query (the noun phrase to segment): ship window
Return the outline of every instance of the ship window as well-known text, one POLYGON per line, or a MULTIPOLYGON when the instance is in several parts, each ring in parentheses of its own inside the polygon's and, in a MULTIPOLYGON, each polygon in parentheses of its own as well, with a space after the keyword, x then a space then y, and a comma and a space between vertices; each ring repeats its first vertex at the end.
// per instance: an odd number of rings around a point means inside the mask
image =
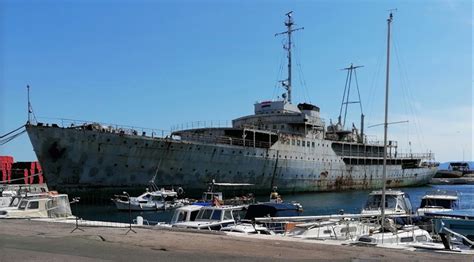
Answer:
POLYGON ((283 125, 281 125, 281 129, 283 130, 285 126, 283 125))
POLYGON ((311 142, 307 141, 307 147, 310 147, 310 143, 311 142))
POLYGON ((315 142, 312 142, 312 146, 314 149, 315 145, 315 142))
POLYGON ((295 140, 294 139, 290 140, 292 141, 292 145, 295 145, 295 140))
POLYGON ((273 125, 273 128, 274 130, 277 129, 276 125, 273 125))
POLYGON ((297 146, 300 146, 300 140, 297 140, 297 146))
POLYGON ((305 143, 306 143, 303 139, 302 144, 302 146, 305 147, 305 143))

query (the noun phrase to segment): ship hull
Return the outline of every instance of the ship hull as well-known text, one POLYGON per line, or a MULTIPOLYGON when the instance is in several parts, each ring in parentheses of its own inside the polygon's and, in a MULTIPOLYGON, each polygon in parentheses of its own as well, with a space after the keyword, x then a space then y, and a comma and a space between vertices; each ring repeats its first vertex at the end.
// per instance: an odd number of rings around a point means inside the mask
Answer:
MULTIPOLYGON (((382 187, 382 165, 348 165, 330 148, 331 141, 321 140, 321 148, 295 150, 280 144, 267 148, 244 147, 225 144, 201 143, 162 138, 154 138, 143 136, 112 133, 81 129, 37 126, 27 126, 27 131, 38 159, 42 166, 48 185, 54 189, 67 191, 92 189, 121 190, 129 188, 142 190, 156 174, 155 183, 162 186, 170 185, 183 187, 188 192, 201 192, 206 189, 210 181, 241 183, 251 183, 255 192, 269 192, 273 186, 277 186, 279 191, 284 193, 354 190, 361 189, 376 189, 382 187)), ((424 167, 404 168, 400 165, 387 165, 387 187, 403 187, 427 184, 435 172, 434 168, 424 167)))

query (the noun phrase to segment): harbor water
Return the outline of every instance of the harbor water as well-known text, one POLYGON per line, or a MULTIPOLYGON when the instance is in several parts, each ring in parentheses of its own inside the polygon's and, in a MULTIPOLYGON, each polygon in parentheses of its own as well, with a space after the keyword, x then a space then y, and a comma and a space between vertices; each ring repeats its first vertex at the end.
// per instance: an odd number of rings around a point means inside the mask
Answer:
MULTIPOLYGON (((283 195, 283 201, 296 201, 302 204, 305 211, 301 214, 307 216, 314 215, 321 215, 334 214, 338 213, 342 210, 346 213, 359 213, 363 207, 370 191, 347 191, 343 192, 337 192, 311 193, 288 195, 283 195)), ((405 192, 409 195, 414 210, 419 207, 422 198, 426 192, 439 189, 444 190, 456 191, 459 196, 459 209, 465 209, 474 208, 474 185, 432 185, 430 186, 401 188, 393 190, 401 190, 405 192)), ((90 220, 118 222, 129 222, 129 212, 125 211, 118 211, 112 201, 108 204, 90 204, 76 203, 71 206, 73 214, 78 216, 83 219, 90 220)), ((168 210, 164 211, 150 211, 142 212, 132 211, 131 216, 133 220, 138 216, 142 216, 147 223, 154 224, 157 222, 169 222, 173 214, 173 210, 168 210)), ((268 201, 268 198, 261 196, 256 201, 268 201)))

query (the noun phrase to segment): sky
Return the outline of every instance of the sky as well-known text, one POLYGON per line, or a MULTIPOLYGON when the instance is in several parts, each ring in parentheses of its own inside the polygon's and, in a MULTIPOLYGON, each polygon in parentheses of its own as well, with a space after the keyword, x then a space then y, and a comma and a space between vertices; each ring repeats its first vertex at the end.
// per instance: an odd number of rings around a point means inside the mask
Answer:
MULTIPOLYGON (((398 140, 399 152, 434 153, 437 161, 473 160, 473 64, 472 47, 473 9, 471 1, 347 1, 273 1, 267 0, 245 1, 192 0, 160 1, 113 1, 97 0, 19 1, 0 0, 0 137, 27 122, 27 98, 26 85, 30 85, 31 104, 39 122, 60 123, 62 119, 75 119, 168 130, 174 125, 196 121, 225 121, 253 113, 253 104, 257 101, 276 99, 284 92, 277 81, 285 79, 285 55, 282 45, 285 39, 274 34, 284 30, 285 13, 292 10, 295 23, 305 29, 294 33, 293 103, 310 102, 319 106, 326 124, 338 118, 347 73, 341 69, 352 64, 365 66, 357 69, 357 82, 360 92, 367 133, 370 140, 383 140, 383 126, 366 127, 383 123, 388 10, 395 8, 392 32, 390 73, 389 122, 409 121, 389 126, 389 140, 398 140)), ((0 147, 0 155, 13 155, 17 161, 36 160, 28 135, 23 135, 0 147)), ((346 126, 360 126, 360 105, 351 104, 346 126)), ((358 100, 354 82, 351 88, 351 100, 358 100)))

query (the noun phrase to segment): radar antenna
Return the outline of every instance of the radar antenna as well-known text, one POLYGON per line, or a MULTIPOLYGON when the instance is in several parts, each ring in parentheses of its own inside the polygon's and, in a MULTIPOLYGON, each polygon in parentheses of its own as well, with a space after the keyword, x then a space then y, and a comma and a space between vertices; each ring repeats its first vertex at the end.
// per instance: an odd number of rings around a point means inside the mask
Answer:
POLYGON ((275 36, 286 34, 288 35, 288 41, 286 47, 284 44, 283 48, 287 51, 288 65, 288 78, 285 80, 281 81, 282 85, 287 91, 287 100, 290 104, 292 99, 291 93, 292 83, 292 68, 291 70, 292 63, 292 59, 291 50, 292 42, 291 38, 292 32, 304 29, 304 27, 297 28, 293 28, 294 22, 292 16, 293 11, 289 11, 291 12, 286 13, 287 19, 285 22, 285 26, 287 27, 287 30, 283 32, 275 34, 275 36))

